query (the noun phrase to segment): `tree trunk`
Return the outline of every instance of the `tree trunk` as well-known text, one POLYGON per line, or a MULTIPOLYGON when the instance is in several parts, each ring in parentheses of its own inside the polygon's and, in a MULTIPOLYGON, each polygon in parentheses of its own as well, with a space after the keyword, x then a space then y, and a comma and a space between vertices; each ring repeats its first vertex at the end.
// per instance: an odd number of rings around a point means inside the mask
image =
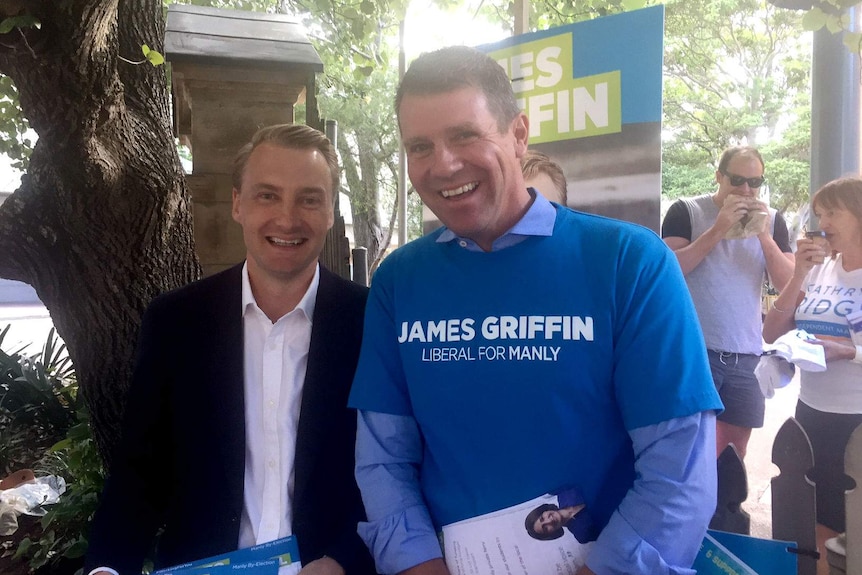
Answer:
POLYGON ((378 167, 370 149, 358 138, 354 138, 358 149, 355 155, 348 145, 342 130, 338 137, 339 149, 347 186, 346 192, 350 198, 355 247, 366 247, 368 262, 374 262, 381 249, 380 243, 382 234, 378 209, 379 197, 378 193, 379 185, 376 179, 378 175, 378 167))
MULTIPOLYGON (((69 1, 44 0, 21 3, 22 8, 39 19, 41 28, 14 29, 0 38, 0 72, 11 77, 19 92, 22 110, 39 137, 20 188, 0 208, 0 276, 30 283, 46 305, 74 363, 90 414, 94 437, 106 464, 119 438, 122 414, 134 361, 134 351, 142 312, 154 295, 194 280, 200 273, 193 242, 190 201, 172 135, 165 69, 145 63, 134 66, 120 59, 142 60, 141 44, 162 52, 164 29, 161 0, 69 1)), ((10 16, 17 8, 1 3, 0 17, 10 16)))

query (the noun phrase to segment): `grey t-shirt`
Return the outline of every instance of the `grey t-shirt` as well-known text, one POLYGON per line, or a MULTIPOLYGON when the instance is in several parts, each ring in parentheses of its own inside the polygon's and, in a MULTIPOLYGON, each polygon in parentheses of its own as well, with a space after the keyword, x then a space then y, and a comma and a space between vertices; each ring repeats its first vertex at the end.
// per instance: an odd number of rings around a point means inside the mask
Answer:
MULTIPOLYGON (((759 355, 762 351, 761 292, 766 273, 766 262, 757 236, 745 239, 721 240, 696 268, 685 276, 699 317, 707 347, 714 350, 759 355)), ((693 241, 702 235, 716 220, 719 211, 710 194, 693 198, 678 200, 669 210, 662 225, 662 237, 682 237, 693 241)), ((773 238, 783 252, 790 252, 787 229, 784 220, 774 209, 769 208, 773 238)))

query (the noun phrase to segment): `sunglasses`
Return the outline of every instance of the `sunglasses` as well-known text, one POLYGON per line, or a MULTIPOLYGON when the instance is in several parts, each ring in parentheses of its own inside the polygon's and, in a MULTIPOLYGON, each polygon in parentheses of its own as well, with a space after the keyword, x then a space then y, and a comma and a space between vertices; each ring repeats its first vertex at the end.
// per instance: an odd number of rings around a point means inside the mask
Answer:
POLYGON ((737 187, 741 186, 746 182, 750 188, 760 188, 765 181, 764 177, 745 178, 745 177, 733 174, 720 170, 720 173, 728 177, 732 186, 737 187))

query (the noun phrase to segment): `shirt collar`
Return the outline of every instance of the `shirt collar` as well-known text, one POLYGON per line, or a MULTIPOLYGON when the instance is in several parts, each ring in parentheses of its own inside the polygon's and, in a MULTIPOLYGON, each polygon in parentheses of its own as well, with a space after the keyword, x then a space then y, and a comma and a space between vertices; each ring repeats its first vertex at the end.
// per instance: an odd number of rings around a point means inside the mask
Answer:
MULTIPOLYGON (((300 301, 294 309, 299 309, 310 323, 312 320, 319 285, 320 271, 320 264, 315 265, 315 272, 308 288, 300 301)), ((241 277, 242 279, 242 316, 245 317, 246 313, 251 309, 260 311, 251 289, 248 271, 248 265, 247 261, 243 264, 241 277)))
MULTIPOLYGON (((533 200, 527 211, 521 219, 499 238, 495 240, 492 246, 492 252, 512 245, 530 236, 552 236, 556 217, 556 209, 545 197, 537 193, 534 188, 527 188, 533 200)), ((451 230, 445 227, 436 240, 439 243, 446 243, 457 239, 470 244, 475 243, 468 238, 460 238, 451 230)))

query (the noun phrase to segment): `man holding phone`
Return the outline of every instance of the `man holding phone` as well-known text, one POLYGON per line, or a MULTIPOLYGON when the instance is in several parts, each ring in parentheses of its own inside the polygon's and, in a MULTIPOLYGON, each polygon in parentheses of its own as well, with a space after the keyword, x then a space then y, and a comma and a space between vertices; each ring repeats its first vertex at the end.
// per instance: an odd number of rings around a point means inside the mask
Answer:
POLYGON ((758 199, 758 192, 765 181, 763 159, 754 147, 738 146, 723 151, 715 176, 718 188, 715 192, 692 198, 680 199, 670 207, 662 225, 662 237, 677 257, 694 301, 705 339, 714 382, 726 409, 717 417, 716 452, 719 456, 728 444, 733 443, 741 457, 745 455, 752 428, 763 427, 765 403, 754 374, 762 348, 761 292, 766 272, 774 286, 784 286, 793 272, 793 261, 786 224, 781 214, 758 199))

